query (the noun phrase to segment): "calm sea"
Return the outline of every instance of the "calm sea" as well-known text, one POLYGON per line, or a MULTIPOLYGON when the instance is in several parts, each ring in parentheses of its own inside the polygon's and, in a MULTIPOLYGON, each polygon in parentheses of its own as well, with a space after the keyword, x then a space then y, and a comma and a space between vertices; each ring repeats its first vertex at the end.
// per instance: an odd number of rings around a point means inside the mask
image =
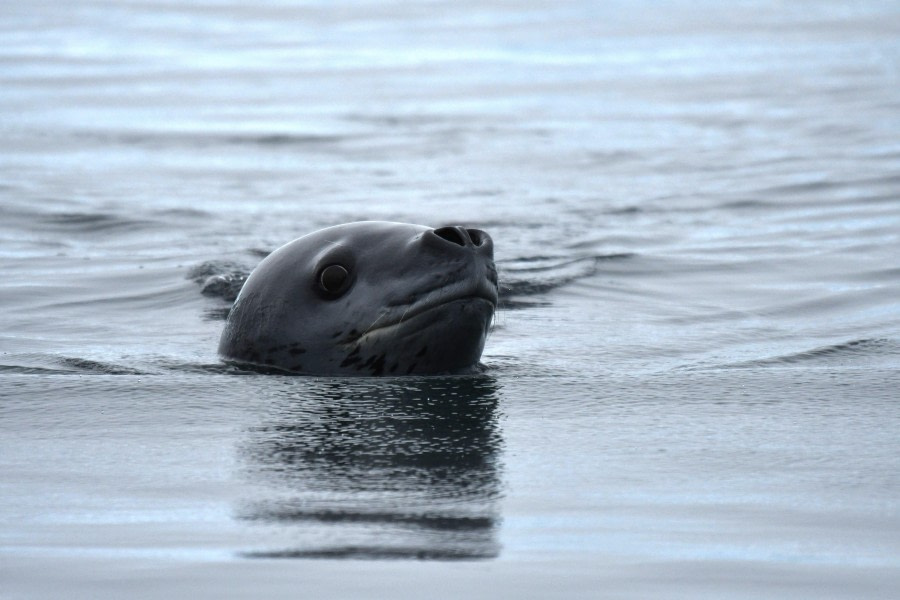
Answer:
POLYGON ((475 2, 88 0, 44 2, 5 0, 0 7, 0 594, 1 598, 895 598, 900 584, 900 5, 893 1, 475 2), (365 219, 477 226, 493 235, 504 294, 478 376, 383 379, 304 378, 242 373, 221 365, 215 352, 229 300, 207 280, 241 279, 269 250, 322 226, 365 219))

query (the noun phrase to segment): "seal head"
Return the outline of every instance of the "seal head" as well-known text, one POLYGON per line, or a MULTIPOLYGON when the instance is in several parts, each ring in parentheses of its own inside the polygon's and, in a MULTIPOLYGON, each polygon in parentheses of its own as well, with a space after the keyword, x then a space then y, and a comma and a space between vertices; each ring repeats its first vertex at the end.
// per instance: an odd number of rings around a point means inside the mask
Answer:
POLYGON ((498 299, 497 273, 493 260, 493 241, 484 231, 456 226, 434 229, 419 225, 383 222, 357 222, 326 228, 295 240, 274 251, 253 270, 235 301, 220 340, 219 355, 230 362, 299 373, 325 375, 394 375, 460 373, 472 371, 478 363, 498 299))

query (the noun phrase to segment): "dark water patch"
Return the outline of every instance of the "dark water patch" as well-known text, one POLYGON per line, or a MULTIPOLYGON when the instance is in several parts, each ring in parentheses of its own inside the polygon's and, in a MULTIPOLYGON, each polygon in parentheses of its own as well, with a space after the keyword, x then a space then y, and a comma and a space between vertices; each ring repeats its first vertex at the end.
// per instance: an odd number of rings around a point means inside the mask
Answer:
MULTIPOLYGON (((892 284, 900 283, 900 266, 894 267, 879 268, 867 270, 859 270, 842 276, 848 281, 856 281, 868 283, 871 282, 880 282, 892 284)), ((860 244, 857 249, 873 250, 879 246, 871 246, 867 244, 860 244)))
POLYGON ((134 219, 108 213, 60 212, 38 215, 37 220, 44 225, 43 229, 71 234, 118 234, 141 231, 162 225, 158 222, 148 219, 134 219))
POLYGON ((246 273, 226 273, 212 276, 203 281, 201 289, 201 293, 206 296, 215 297, 220 297, 224 300, 229 301, 234 301, 242 288, 248 276, 246 273))
POLYGON ((254 506, 240 516, 244 519, 294 523, 301 522, 370 524, 383 525, 387 524, 411 526, 417 528, 441 531, 476 531, 489 530, 497 526, 496 519, 490 516, 477 516, 431 513, 414 514, 416 513, 340 510, 336 509, 314 510, 287 506, 254 506))
POLYGON ((729 210, 754 210, 771 209, 777 207, 777 203, 756 198, 751 199, 744 199, 730 200, 719 204, 718 208, 729 210))
POLYGON ((647 210, 643 207, 631 205, 629 206, 625 206, 613 208, 604 211, 604 214, 613 215, 623 216, 639 214, 644 212, 647 210))
POLYGON ((251 271, 250 267, 231 261, 207 261, 193 267, 188 271, 187 278, 201 286, 201 293, 205 296, 219 298, 229 302, 233 302, 243 286, 251 271))
POLYGON ((227 143, 241 145, 254 145, 266 147, 272 147, 301 146, 299 147, 326 145, 336 144, 345 140, 344 136, 330 135, 296 134, 264 134, 262 135, 247 135, 229 136, 223 139, 227 143))
POLYGON ((143 371, 128 367, 88 359, 64 357, 59 361, 63 364, 69 366, 83 373, 88 373, 110 375, 143 375, 148 374, 143 371))
POLYGON ((420 560, 445 561, 486 560, 496 558, 500 551, 473 551, 456 548, 447 549, 404 547, 388 548, 376 546, 338 546, 333 547, 272 551, 245 552, 239 555, 244 558, 255 559, 328 559, 332 560, 345 559, 370 560, 420 560))
POLYGON ((134 368, 90 359, 71 357, 41 356, 22 356, 23 360, 26 364, 0 364, 0 372, 12 374, 33 375, 145 375, 149 373, 134 368), (44 363, 42 364, 27 364, 28 363, 44 363))
POLYGON ((860 191, 870 187, 884 187, 900 185, 900 175, 890 174, 878 177, 840 180, 824 179, 816 179, 803 182, 764 187, 755 192, 765 195, 793 196, 798 195, 802 197, 811 194, 820 194, 826 192, 833 192, 837 190, 852 190, 854 195, 865 199, 866 195, 860 191))
POLYGON ((867 194, 854 199, 854 203, 858 205, 863 204, 878 204, 889 203, 893 206, 900 202, 900 192, 889 192, 885 193, 867 193, 867 194))
POLYGON ((106 144, 146 147, 156 149, 186 148, 193 149, 207 149, 225 146, 255 146, 263 148, 284 148, 289 147, 304 148, 323 147, 337 144, 349 138, 340 135, 276 133, 255 133, 239 134, 208 132, 141 132, 111 133, 91 131, 78 133, 78 137, 106 144))
POLYGON ((97 235, 118 235, 143 232, 147 230, 162 227, 167 220, 160 220, 152 218, 137 218, 127 217, 111 212, 90 212, 75 210, 48 210, 48 206, 61 205, 71 206, 75 203, 50 197, 44 197, 31 200, 19 200, 15 206, 3 207, 3 220, 5 225, 33 233, 44 233, 57 234, 61 243, 68 236, 97 235))
POLYGON ((79 373, 79 371, 72 369, 65 369, 42 367, 19 365, 0 364, 0 373, 10 374, 33 375, 53 375, 79 373))

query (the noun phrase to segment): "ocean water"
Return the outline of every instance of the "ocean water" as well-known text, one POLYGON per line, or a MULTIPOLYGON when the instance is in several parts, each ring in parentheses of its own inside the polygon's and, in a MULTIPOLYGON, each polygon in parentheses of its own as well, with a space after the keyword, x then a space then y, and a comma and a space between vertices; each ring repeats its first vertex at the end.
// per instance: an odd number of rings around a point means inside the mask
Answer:
POLYGON ((287 2, 87 0, 39 3, 5 0, 0 18, 0 598, 456 598, 895 598, 900 579, 900 8, 890 1, 741 2, 287 2), (314 378, 250 374, 227 367, 215 356, 230 287, 272 248, 326 225, 366 219, 480 227, 494 238, 503 295, 478 376, 420 378, 314 378))

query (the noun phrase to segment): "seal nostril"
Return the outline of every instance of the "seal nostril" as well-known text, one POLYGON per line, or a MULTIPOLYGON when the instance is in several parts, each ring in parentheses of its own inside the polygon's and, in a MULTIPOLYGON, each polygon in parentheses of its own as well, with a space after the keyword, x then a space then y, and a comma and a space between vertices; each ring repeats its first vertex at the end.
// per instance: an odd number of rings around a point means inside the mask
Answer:
POLYGON ((460 246, 465 246, 467 241, 459 227, 442 227, 441 228, 435 229, 434 232, 437 236, 445 240, 460 246))

